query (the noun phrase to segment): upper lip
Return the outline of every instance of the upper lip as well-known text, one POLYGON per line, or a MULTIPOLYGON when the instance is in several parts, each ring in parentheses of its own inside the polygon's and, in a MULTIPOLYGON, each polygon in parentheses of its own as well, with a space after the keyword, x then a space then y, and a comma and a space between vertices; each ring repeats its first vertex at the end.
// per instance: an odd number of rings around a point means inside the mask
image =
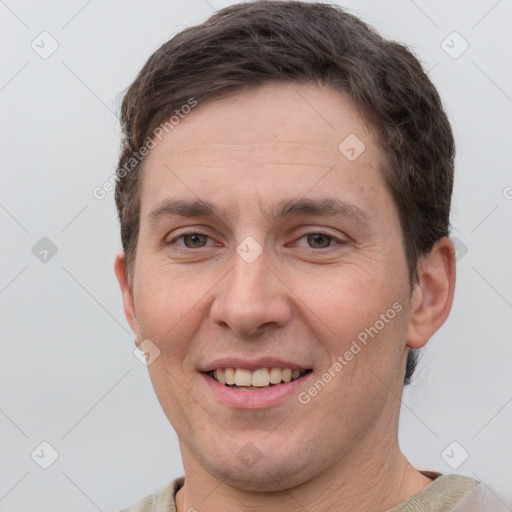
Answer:
POLYGON ((243 359, 231 357, 217 359, 201 368, 201 372, 208 372, 220 368, 236 368, 254 370, 265 368, 273 368, 273 367, 289 369, 305 370, 310 369, 310 366, 275 358, 270 357, 254 359, 243 359))

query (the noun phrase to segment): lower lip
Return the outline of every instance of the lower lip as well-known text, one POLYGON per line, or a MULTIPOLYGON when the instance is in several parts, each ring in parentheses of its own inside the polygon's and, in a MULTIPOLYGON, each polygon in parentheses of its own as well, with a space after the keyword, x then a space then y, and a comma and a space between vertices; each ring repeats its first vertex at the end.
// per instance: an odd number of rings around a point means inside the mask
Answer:
POLYGON ((227 387, 205 374, 201 374, 204 379, 219 401, 227 405, 235 408, 256 409, 269 408, 277 405, 292 395, 297 395, 299 390, 310 376, 313 372, 308 372, 299 378, 293 381, 269 387, 251 390, 246 390, 227 387))

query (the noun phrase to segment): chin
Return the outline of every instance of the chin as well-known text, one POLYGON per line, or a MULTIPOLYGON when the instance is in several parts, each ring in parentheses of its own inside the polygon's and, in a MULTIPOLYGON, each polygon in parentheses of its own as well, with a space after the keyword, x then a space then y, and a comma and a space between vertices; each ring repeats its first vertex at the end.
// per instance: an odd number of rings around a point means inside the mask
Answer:
POLYGON ((264 453, 251 452, 252 448, 246 445, 245 452, 243 447, 235 456, 223 461, 221 466, 218 459, 214 464, 208 465, 211 474, 217 479, 239 489, 247 491, 272 492, 287 490, 303 483, 313 476, 312 471, 313 464, 303 455, 299 455, 302 450, 298 449, 293 453, 275 453, 271 449, 264 453), (250 455, 254 455, 252 461, 250 455))
POLYGON ((231 486, 245 491, 258 492, 272 492, 287 491, 309 480, 304 471, 305 470, 294 473, 293 469, 286 465, 276 471, 275 468, 272 472, 251 470, 245 471, 235 471, 225 478, 224 482, 231 486))

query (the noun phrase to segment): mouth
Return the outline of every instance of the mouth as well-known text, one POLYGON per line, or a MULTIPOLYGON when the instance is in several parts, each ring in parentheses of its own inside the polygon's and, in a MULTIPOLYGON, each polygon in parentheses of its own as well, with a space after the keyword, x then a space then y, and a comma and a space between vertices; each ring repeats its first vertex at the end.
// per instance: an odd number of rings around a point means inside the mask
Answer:
POLYGON ((252 370, 244 368, 236 368, 228 367, 226 368, 218 368, 205 373, 208 377, 229 388, 250 391, 263 390, 273 388, 302 378, 307 374, 312 372, 312 369, 295 369, 275 367, 267 368, 263 368, 252 370))

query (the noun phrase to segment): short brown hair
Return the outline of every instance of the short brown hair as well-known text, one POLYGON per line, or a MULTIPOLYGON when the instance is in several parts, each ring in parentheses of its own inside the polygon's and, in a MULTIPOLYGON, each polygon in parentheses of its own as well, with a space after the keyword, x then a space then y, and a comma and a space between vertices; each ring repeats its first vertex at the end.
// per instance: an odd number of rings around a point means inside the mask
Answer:
MULTIPOLYGON (((372 27, 335 5, 294 1, 261 0, 233 5, 219 11, 202 24, 185 29, 163 45, 150 57, 124 95, 121 110, 123 136, 122 149, 118 165, 115 197, 121 226, 121 236, 129 281, 133 273, 139 228, 141 175, 144 158, 139 157, 147 140, 152 140, 156 129, 191 99, 198 102, 225 97, 235 92, 270 82, 318 83, 349 94, 375 137, 384 157, 382 172, 398 209, 411 285, 417 280, 418 257, 429 252, 437 240, 449 234, 449 221, 455 150, 452 132, 437 91, 417 59, 403 44, 383 39, 372 27)), ((417 351, 411 350, 408 357, 405 383, 409 382, 417 362, 417 351)))

